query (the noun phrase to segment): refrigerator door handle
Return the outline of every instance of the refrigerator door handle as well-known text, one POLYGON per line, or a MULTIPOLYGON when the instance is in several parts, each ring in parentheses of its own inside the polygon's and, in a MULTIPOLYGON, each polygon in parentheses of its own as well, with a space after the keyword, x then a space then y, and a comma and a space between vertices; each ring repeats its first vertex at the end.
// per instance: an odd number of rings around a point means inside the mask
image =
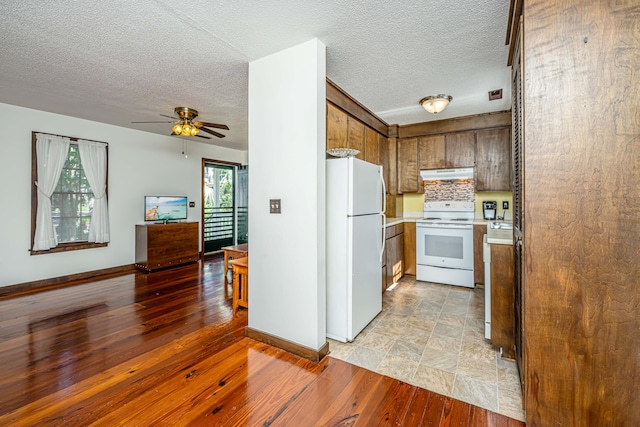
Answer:
POLYGON ((384 214, 386 211, 386 187, 384 179, 382 172, 382 166, 380 166, 380 178, 382 185, 382 204, 383 202, 382 213, 384 214))
POLYGON ((380 256, 380 262, 382 262, 382 258, 384 253, 385 248, 385 244, 386 224, 386 215, 383 213, 379 214, 382 216, 383 224, 381 236, 382 236, 382 240, 380 256))

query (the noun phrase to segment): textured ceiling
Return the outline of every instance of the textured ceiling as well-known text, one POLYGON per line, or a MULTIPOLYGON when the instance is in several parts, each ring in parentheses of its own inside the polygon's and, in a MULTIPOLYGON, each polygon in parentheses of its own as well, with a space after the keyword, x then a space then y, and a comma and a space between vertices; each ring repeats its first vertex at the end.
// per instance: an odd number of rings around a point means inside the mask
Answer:
POLYGON ((187 2, 156 0, 84 2, 76 0, 2 0, 0 8, 0 102, 42 110, 162 134, 170 133, 169 124, 130 124, 131 121, 162 120, 159 114, 173 114, 173 107, 184 106, 198 109, 201 120, 227 124, 230 128, 225 139, 212 138, 209 143, 232 148, 247 149, 247 76, 249 62, 316 37, 327 46, 327 76, 387 122, 405 124, 510 109, 510 88, 505 39, 509 0, 361 1, 348 0, 246 1, 220 1, 194 0, 187 2), (453 101, 443 113, 431 116, 417 104, 422 97, 438 93, 453 95, 453 101), (487 91, 503 88, 504 99, 489 102, 487 91))

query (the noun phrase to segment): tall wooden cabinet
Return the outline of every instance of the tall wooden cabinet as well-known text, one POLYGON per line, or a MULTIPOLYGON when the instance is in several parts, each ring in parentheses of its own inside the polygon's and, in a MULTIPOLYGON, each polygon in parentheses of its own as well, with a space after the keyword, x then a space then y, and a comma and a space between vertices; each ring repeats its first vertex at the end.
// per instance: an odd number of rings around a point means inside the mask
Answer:
POLYGON ((514 76, 514 162, 514 190, 514 230, 523 234, 515 248, 519 295, 514 296, 521 312, 520 347, 525 385, 526 424, 533 426, 640 426, 640 294, 638 284, 640 273, 640 123, 638 112, 640 93, 640 66, 638 22, 640 11, 637 0, 622 0, 601 2, 534 0, 515 3, 511 40, 514 76), (520 10, 524 12, 524 26, 519 25, 520 10), (522 37, 515 36, 519 27, 522 37))
POLYGON ((188 222, 186 223, 152 224, 142 224, 136 225, 135 246, 135 267, 148 272, 155 270, 198 261, 199 257, 199 222, 188 222))

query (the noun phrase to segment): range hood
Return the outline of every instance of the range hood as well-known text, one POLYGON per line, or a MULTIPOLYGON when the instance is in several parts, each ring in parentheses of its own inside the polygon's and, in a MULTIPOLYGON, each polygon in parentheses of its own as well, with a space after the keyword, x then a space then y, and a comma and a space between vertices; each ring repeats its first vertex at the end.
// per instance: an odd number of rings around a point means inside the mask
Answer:
POLYGON ((438 180, 448 180, 469 179, 474 178, 474 169, 471 167, 467 168, 447 169, 423 170, 420 171, 421 180, 425 181, 438 180))

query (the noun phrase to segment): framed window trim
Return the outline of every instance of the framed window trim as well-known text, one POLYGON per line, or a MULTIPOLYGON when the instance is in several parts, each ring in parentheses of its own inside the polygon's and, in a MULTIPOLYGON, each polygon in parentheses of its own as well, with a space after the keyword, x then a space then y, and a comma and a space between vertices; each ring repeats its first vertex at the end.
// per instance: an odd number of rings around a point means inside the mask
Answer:
MULTIPOLYGON (((35 255, 62 252, 103 247, 108 246, 108 243, 95 243, 83 241, 60 243, 55 247, 48 250, 33 250, 35 235, 37 208, 37 191, 36 183, 38 179, 37 172, 37 161, 36 142, 38 133, 58 136, 68 138, 73 142, 77 142, 79 139, 88 140, 84 138, 77 138, 43 132, 38 132, 32 131, 32 153, 31 190, 31 223, 30 254, 35 255)), ((97 141, 93 141, 105 144, 107 153, 107 168, 105 196, 108 201, 108 172, 109 168, 108 163, 109 159, 108 152, 108 143, 97 141)))

